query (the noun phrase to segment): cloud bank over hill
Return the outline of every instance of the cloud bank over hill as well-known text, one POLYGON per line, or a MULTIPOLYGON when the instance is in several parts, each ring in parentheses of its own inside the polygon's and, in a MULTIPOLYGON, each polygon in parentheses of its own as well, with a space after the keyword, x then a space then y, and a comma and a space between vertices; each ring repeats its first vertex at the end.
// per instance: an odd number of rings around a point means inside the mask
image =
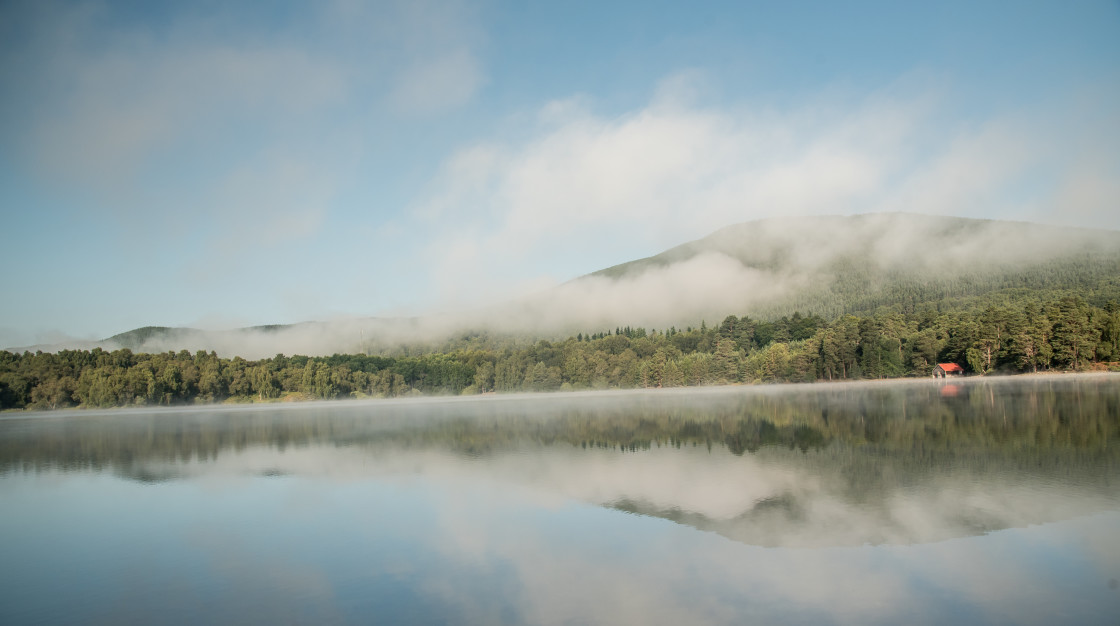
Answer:
POLYGON ((1088 278, 1073 276, 1063 286, 1072 288, 1077 280, 1095 280, 1120 272, 1120 232, 1054 228, 1023 223, 886 213, 866 215, 772 219, 734 225, 652 257, 617 266, 524 296, 458 311, 407 318, 345 318, 301 324, 233 330, 165 329, 130 333, 102 342, 63 341, 47 347, 125 347, 144 352, 215 350, 224 356, 255 358, 284 354, 380 353, 439 346, 465 334, 483 332, 493 335, 555 337, 607 331, 622 326, 657 328, 697 326, 703 321, 714 324, 729 314, 765 317, 811 312, 827 317, 889 303, 891 289, 905 286, 931 302, 942 295, 978 295, 994 289, 1047 286, 1055 266, 1087 273, 1088 278))
POLYGON ((483 142, 466 147, 449 159, 426 200, 417 207, 423 229, 432 233, 423 255, 441 296, 451 305, 477 304, 520 284, 523 292, 537 290, 574 257, 602 258, 604 249, 632 255, 702 236, 724 225, 765 218, 904 211, 934 215, 978 216, 1097 228, 1119 228, 1120 128, 1115 116, 1088 101, 1116 90, 1101 86, 1096 94, 1069 95, 1078 116, 1058 116, 1040 108, 949 121, 946 116, 952 88, 931 76, 912 74, 860 98, 837 92, 819 94, 808 103, 785 108, 756 103, 710 105, 702 73, 683 73, 666 78, 648 104, 614 117, 598 113, 590 100, 578 97, 545 105, 532 132, 516 140, 483 142))

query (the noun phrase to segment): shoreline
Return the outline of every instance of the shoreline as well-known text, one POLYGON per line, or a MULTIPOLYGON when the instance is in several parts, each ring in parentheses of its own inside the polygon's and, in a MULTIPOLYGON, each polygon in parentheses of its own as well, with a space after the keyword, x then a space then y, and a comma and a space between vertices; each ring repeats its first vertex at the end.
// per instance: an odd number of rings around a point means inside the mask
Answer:
POLYGON ((720 385, 679 386, 659 388, 647 387, 533 392, 523 391, 508 393, 488 392, 479 394, 459 395, 419 394, 394 397, 308 398, 293 399, 289 396, 274 399, 241 401, 230 399, 219 402, 170 405, 126 405, 114 407, 88 407, 74 406, 51 409, 0 409, 0 420, 11 419, 21 416, 65 416, 79 414, 92 416, 116 414, 123 412, 147 412, 174 413, 204 410, 229 409, 244 411, 306 407, 315 405, 328 406, 367 404, 377 406, 389 406, 398 404, 463 402, 464 403, 514 401, 634 395, 686 394, 695 393, 715 394, 741 392, 749 390, 764 392, 801 387, 807 389, 833 387, 845 387, 934 384, 942 386, 991 382, 1010 382, 1027 379, 1120 378, 1120 371, 1109 370, 1077 371, 1056 371, 963 376, 950 378, 908 377, 852 380, 800 382, 736 383, 720 385))

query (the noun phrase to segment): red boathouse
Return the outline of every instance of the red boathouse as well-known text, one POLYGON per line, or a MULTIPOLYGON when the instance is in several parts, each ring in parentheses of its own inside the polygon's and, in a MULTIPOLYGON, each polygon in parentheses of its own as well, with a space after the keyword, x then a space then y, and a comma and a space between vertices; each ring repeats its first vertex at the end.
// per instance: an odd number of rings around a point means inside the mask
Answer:
POLYGON ((964 376, 964 371, 961 366, 954 363, 938 363, 933 370, 933 377, 938 378, 964 376))

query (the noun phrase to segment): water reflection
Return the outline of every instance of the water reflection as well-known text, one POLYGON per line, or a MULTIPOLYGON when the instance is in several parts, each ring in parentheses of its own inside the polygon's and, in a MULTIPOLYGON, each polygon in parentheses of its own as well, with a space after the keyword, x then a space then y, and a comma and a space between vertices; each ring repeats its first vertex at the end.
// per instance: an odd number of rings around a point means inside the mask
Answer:
POLYGON ((307 405, 286 407, 22 416, 0 420, 0 532, 23 539, 0 546, 0 562, 36 565, 0 566, 0 622, 41 615, 59 581, 94 590, 82 601, 92 620, 61 613, 58 621, 183 621, 297 615, 296 621, 368 622, 372 610, 382 621, 740 623, 745 620, 805 622, 1113 622, 1120 613, 1120 596, 1107 582, 1120 576, 1120 488, 1120 381, 1114 376, 956 382, 954 392, 927 380, 905 383, 307 405), (95 570, 97 583, 79 580, 95 570))

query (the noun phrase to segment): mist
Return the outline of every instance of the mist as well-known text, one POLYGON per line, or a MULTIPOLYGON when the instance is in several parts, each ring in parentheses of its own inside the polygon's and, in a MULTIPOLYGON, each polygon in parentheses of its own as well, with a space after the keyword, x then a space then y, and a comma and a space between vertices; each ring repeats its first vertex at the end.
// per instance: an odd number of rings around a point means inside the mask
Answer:
MULTIPOLYGON (((493 336, 559 339, 581 333, 605 332, 624 326, 660 329, 717 323, 729 314, 771 317, 789 314, 816 295, 823 301, 838 282, 855 271, 871 280, 871 289, 900 276, 932 281, 1023 272, 1051 262, 1072 262, 1091 257, 1115 263, 1120 257, 1120 233, 1000 221, 970 220, 898 213, 770 219, 728 226, 701 240, 686 243, 653 257, 621 265, 488 305, 396 318, 347 317, 289 325, 223 330, 180 328, 138 336, 101 340, 63 340, 29 348, 50 350, 129 347, 139 352, 214 351, 222 356, 255 359, 281 354, 398 353, 403 350, 437 348, 464 336, 483 333, 493 336)), ((835 311, 809 308, 800 308, 801 314, 835 315, 835 311)))

